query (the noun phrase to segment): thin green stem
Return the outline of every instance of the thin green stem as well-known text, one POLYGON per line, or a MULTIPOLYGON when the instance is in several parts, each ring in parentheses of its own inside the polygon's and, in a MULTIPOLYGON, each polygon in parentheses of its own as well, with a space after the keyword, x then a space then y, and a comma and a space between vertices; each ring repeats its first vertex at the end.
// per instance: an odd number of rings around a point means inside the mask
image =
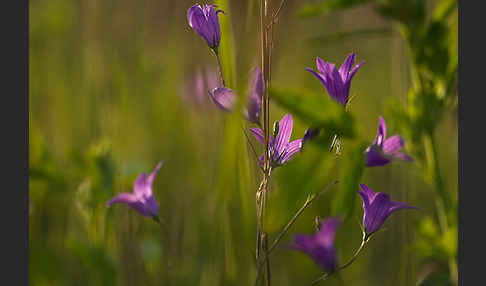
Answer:
POLYGON ((222 86, 226 86, 223 73, 222 63, 219 55, 218 48, 211 49, 213 52, 217 60, 218 66, 218 70, 220 78, 220 79, 222 86))
POLYGON ((364 234, 364 236, 360 246, 349 261, 332 272, 330 272, 326 273, 315 280, 309 285, 315 285, 322 281, 326 280, 327 279, 334 274, 338 273, 342 270, 350 266, 357 258, 362 251, 369 240, 364 234))
POLYGON ((276 249, 281 240, 305 209, 310 206, 312 202, 319 197, 324 193, 331 187, 340 182, 336 180, 317 193, 313 193, 308 196, 305 203, 302 206, 294 215, 284 227, 280 233, 277 236, 270 247, 266 252, 264 257, 258 261, 257 267, 257 271, 255 280, 254 285, 257 285, 261 272, 263 266, 272 252, 276 249))
POLYGON ((170 248, 169 235, 167 228, 167 226, 164 221, 162 221, 157 217, 158 218, 154 218, 155 221, 159 223, 161 230, 164 242, 163 245, 163 257, 164 267, 166 272, 164 285, 170 285, 170 276, 169 278, 170 272, 169 251, 170 248))

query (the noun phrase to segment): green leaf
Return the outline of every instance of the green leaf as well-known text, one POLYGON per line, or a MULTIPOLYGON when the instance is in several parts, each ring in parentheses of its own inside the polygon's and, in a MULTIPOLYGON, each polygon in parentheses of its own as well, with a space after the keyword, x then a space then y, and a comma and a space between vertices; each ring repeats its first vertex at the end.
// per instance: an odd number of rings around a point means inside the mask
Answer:
POLYGON ((355 202, 355 198, 358 192, 360 182, 364 172, 365 166, 365 160, 364 151, 368 144, 363 142, 355 146, 354 150, 349 150, 342 155, 345 159, 343 171, 344 169, 346 171, 341 174, 340 183, 340 189, 333 200, 331 207, 331 212, 333 216, 339 215, 343 215, 345 220, 353 214, 355 202))

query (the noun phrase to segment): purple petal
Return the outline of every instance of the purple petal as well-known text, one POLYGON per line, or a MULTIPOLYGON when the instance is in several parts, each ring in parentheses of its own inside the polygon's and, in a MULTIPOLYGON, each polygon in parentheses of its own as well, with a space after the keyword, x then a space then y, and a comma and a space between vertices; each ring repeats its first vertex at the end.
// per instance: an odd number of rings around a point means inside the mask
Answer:
POLYGON ((137 201, 137 197, 133 194, 129 193, 124 192, 126 193, 121 193, 116 196, 109 201, 107 202, 106 206, 109 207, 114 204, 117 203, 125 203, 125 204, 129 203, 133 203, 137 201))
POLYGON ((108 202, 106 205, 108 207, 116 203, 122 203, 132 208, 137 211, 141 214, 145 216, 150 217, 152 216, 149 210, 138 200, 136 195, 128 193, 120 193, 108 202))
POLYGON ((354 76, 355 74, 358 70, 365 62, 363 61, 361 62, 354 67, 349 74, 347 78, 347 82, 350 82, 354 76))
POLYGON ((234 107, 236 103, 236 95, 231 89, 224 87, 217 87, 211 92, 209 92, 209 94, 214 103, 222 110, 227 111, 231 111, 234 107))
POLYGON ((369 167, 378 166, 382 166, 387 164, 391 162, 390 159, 385 156, 378 145, 372 145, 367 148, 365 152, 366 160, 366 166, 369 167))
MULTIPOLYGON (((263 131, 259 128, 250 128, 250 130, 256 139, 262 144, 264 144, 264 136, 263 131)), ((269 145, 272 146, 274 141, 273 136, 270 135, 269 140, 269 145)))
POLYGON ((264 144, 264 136, 263 131, 259 128, 250 128, 250 130, 256 139, 262 144, 264 144))
POLYGON ((336 251, 334 245, 334 239, 337 228, 340 222, 340 219, 334 219, 330 218, 325 220, 318 233, 314 235, 305 235, 303 234, 294 236, 294 243, 291 247, 307 254, 318 264, 327 271, 334 271, 337 265, 336 258, 336 251))
POLYGON ((249 100, 246 111, 246 117, 250 122, 257 123, 260 121, 260 116, 262 105, 262 98, 264 91, 264 79, 260 68, 256 66, 253 72, 253 76, 252 83, 250 83, 251 89, 250 88, 249 100))
POLYGON ((401 160, 406 161, 413 162, 413 158, 406 154, 401 152, 397 152, 393 154, 393 157, 401 160))
POLYGON ((275 159, 281 156, 282 152, 283 152, 285 147, 288 145, 292 131, 293 125, 293 121, 292 116, 291 114, 287 114, 280 120, 279 124, 279 128, 278 133, 275 140, 274 151, 274 153, 275 159))
POLYGON ((220 27, 218 18, 218 14, 221 12, 225 13, 221 10, 215 11, 214 8, 217 5, 208 5, 206 6, 205 7, 205 13, 207 17, 208 27, 208 28, 211 32, 211 42, 210 47, 215 47, 219 45, 220 41, 220 27))
POLYGON ((366 208, 371 204, 375 197, 375 192, 365 184, 360 184, 360 188, 362 188, 358 191, 360 196, 362 197, 363 203, 363 207, 366 208))
POLYGON ((254 96, 258 98, 262 98, 264 92, 265 86, 264 78, 261 70, 259 66, 256 66, 253 71, 252 74, 253 74, 252 78, 251 91, 251 96, 254 96))
POLYGON ((283 164, 288 161, 297 153, 301 150, 302 146, 303 139, 299 139, 291 142, 287 145, 280 159, 280 164, 283 164))
POLYGON ((317 57, 316 60, 316 66, 319 72, 324 75, 328 72, 327 63, 323 60, 321 58, 317 57))
POLYGON ((379 121, 377 134, 373 143, 374 144, 379 146, 383 146, 382 145, 385 140, 386 136, 386 126, 385 121, 382 116, 379 116, 379 121))
POLYGON ((160 161, 157 165, 153 171, 149 176, 147 180, 147 183, 150 187, 150 194, 152 194, 152 187, 154 179, 156 175, 160 169, 163 163, 163 161, 160 161))
POLYGON ((402 137, 398 135, 394 135, 394 136, 387 138, 383 143, 383 152, 387 154, 392 154, 396 152, 401 148, 403 147, 404 143, 404 141, 402 137))
POLYGON ((308 67, 306 67, 305 70, 311 72, 313 74, 319 79, 326 89, 327 91, 327 83, 325 77, 321 74, 308 67))
POLYGON ((334 244, 335 236, 337 229, 341 223, 341 219, 339 218, 328 218, 322 222, 319 231, 317 235, 317 240, 319 244, 325 247, 332 247, 334 244))
POLYGON ((346 94, 346 88, 340 74, 333 63, 327 63, 318 57, 316 61, 318 69, 322 75, 325 80, 325 87, 330 97, 334 100, 343 105, 347 103, 348 98, 348 94, 346 94))
POLYGON ((133 190, 134 194, 138 196, 142 196, 150 191, 147 190, 147 176, 145 172, 139 175, 139 176, 134 182, 133 186, 133 190))
POLYGON ((389 207, 389 212, 390 214, 396 211, 403 209, 418 209, 417 207, 413 206, 411 206, 403 202, 392 202, 392 204, 390 208, 389 207))
POLYGON ((211 48, 213 41, 213 34, 207 22, 206 16, 203 10, 199 4, 197 4, 188 9, 187 16, 189 25, 204 39, 211 48))
POLYGON ((349 74, 350 71, 354 63, 355 59, 355 54, 353 53, 351 53, 346 59, 342 66, 340 67, 339 72, 343 81, 343 82, 347 82, 349 74))
POLYGON ((385 193, 377 193, 374 200, 368 207, 364 209, 363 224, 367 234, 371 234, 375 232, 379 229, 390 214, 389 210, 392 205, 389 195, 385 193))

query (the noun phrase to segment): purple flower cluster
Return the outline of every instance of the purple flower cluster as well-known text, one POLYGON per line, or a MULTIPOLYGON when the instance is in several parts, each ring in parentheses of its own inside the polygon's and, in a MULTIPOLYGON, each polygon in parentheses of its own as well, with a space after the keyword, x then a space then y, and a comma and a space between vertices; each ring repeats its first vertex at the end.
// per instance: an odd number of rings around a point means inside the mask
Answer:
MULTIPOLYGON (((339 271, 338 261, 335 240, 337 230, 342 221, 341 217, 332 217, 319 221, 318 231, 314 235, 301 234, 295 235, 291 247, 310 256, 319 266, 329 273, 339 271)), ((375 192, 365 184, 360 184, 358 192, 363 202, 363 236, 362 247, 382 226, 390 215, 396 211, 404 209, 418 209, 403 202, 392 201, 389 195, 381 192, 375 192)), ((290 140, 293 128, 293 119, 291 114, 285 114, 281 120, 276 122, 274 133, 268 137, 268 156, 270 160, 270 167, 275 168, 283 165, 304 149, 304 144, 320 134, 321 129, 312 127, 307 129, 302 139, 290 140)), ((356 55, 352 52, 338 70, 333 63, 317 58, 316 63, 318 72, 309 68, 305 69, 315 75, 322 83, 331 99, 346 107, 349 103, 349 97, 351 80, 364 62, 354 65, 356 55)), ((110 208, 113 204, 121 203, 126 205, 143 215, 159 222, 159 206, 153 195, 153 184, 155 177, 162 165, 160 161, 149 176, 144 172, 134 181, 132 193, 121 193, 107 202, 106 206, 110 208)), ((386 138, 386 127, 384 119, 380 116, 376 138, 370 146, 365 150, 366 162, 367 167, 386 165, 394 160, 413 161, 411 157, 399 151, 404 145, 404 140, 399 134, 386 138)), ((188 9, 187 16, 189 26, 203 38, 219 60, 218 47, 221 39, 218 15, 223 10, 215 10, 216 5, 202 5, 196 4, 188 9)), ((187 93, 192 93, 198 103, 206 93, 218 108, 227 112, 234 110, 238 96, 233 90, 225 86, 224 81, 220 72, 222 85, 218 84, 217 77, 213 71, 204 77, 200 72, 191 84, 192 89, 187 93)), ((262 126, 260 120, 262 109, 262 101, 266 86, 261 67, 255 67, 251 74, 246 104, 243 114, 247 121, 262 126)), ((265 145, 264 134, 262 128, 249 128, 253 135, 261 144, 265 145)), ((261 155, 258 159, 260 165, 264 165, 265 155, 261 155)))

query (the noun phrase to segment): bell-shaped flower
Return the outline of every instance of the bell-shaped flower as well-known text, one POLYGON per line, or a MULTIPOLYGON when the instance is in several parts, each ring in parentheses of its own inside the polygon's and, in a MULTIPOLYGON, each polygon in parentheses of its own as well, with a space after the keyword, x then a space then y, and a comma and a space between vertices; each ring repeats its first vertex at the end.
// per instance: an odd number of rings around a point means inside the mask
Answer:
POLYGON ((305 253, 311 257, 314 261, 326 271, 332 272, 336 269, 337 265, 336 249, 334 243, 336 231, 341 222, 341 218, 328 218, 325 220, 320 222, 318 233, 311 235, 302 234, 294 236, 294 242, 290 247, 305 253))
MULTIPOLYGON (((292 114, 287 114, 280 120, 277 135, 275 139, 270 135, 269 139, 270 157, 272 167, 277 167, 282 165, 288 161, 297 153, 301 151, 302 145, 302 139, 298 139, 290 142, 291 132, 292 134, 293 123, 292 114)), ((259 128, 250 128, 250 130, 254 136, 260 143, 264 144, 264 135, 263 131, 259 128)), ((264 153, 259 159, 259 163, 263 166, 264 162, 264 153)))
POLYGON ((204 5, 196 4, 188 9, 187 13, 187 17, 189 25, 207 42, 208 46, 214 50, 219 46, 220 40, 220 27, 218 15, 221 12, 225 13, 221 10, 215 10, 216 5, 204 5))
POLYGON ((386 138, 386 125, 384 119, 380 115, 377 134, 373 144, 368 147, 365 151, 366 159, 366 166, 370 167, 375 166, 382 166, 389 163, 393 160, 397 159, 405 161, 414 161, 411 157, 397 150, 401 149, 404 145, 404 140, 401 136, 397 135, 391 136, 390 138, 386 138))
POLYGON ((245 118, 249 121, 253 123, 260 124, 260 117, 262 106, 262 99, 264 92, 265 88, 265 84, 263 75, 261 70, 258 66, 254 68, 252 73, 252 77, 251 81, 249 85, 250 87, 248 97, 248 101, 247 106, 244 112, 245 118))
POLYGON ((348 103, 351 81, 354 75, 364 62, 361 62, 353 67, 355 59, 355 54, 351 53, 346 59, 342 66, 341 66, 338 71, 333 63, 327 63, 320 58, 316 58, 316 65, 319 72, 317 72, 310 68, 306 68, 306 70, 312 73, 321 81, 331 98, 344 106, 348 103))
POLYGON ((109 207, 116 203, 123 203, 137 211, 144 216, 151 218, 159 222, 159 207, 153 195, 152 185, 155 177, 162 165, 162 162, 159 162, 153 172, 147 177, 145 172, 140 175, 135 181, 133 187, 133 193, 128 193, 124 192, 119 194, 109 201, 108 201, 106 206, 109 207))
POLYGON ((232 111, 235 106, 237 99, 237 95, 231 89, 224 87, 218 87, 208 92, 210 97, 217 107, 224 111, 232 111))
POLYGON ((363 201, 363 208, 364 212, 363 219, 363 225, 366 236, 367 237, 379 230, 387 218, 394 212, 403 209, 417 209, 416 207, 410 206, 405 203, 401 202, 397 202, 391 201, 390 197, 388 194, 380 192, 375 193, 371 188, 364 184, 360 184, 361 190, 359 190, 359 194, 363 201))

